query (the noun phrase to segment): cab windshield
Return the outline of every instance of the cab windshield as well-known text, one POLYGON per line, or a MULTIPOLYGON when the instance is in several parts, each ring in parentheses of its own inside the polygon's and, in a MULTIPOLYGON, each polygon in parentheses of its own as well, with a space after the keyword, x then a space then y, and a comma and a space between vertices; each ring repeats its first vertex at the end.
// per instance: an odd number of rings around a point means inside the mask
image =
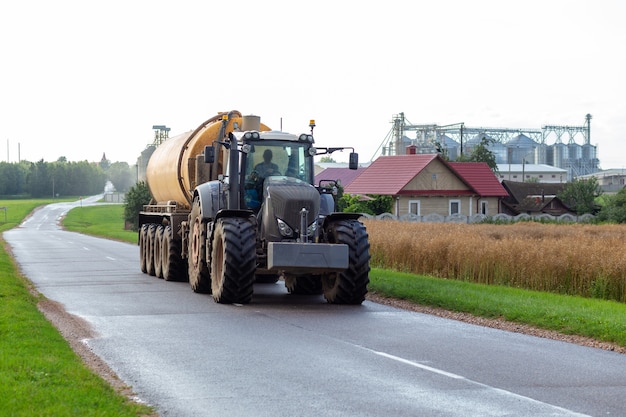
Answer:
POLYGON ((307 182, 312 181, 311 165, 308 153, 308 148, 306 144, 278 141, 264 141, 251 143, 252 147, 245 157, 244 178, 246 207, 256 209, 262 200, 263 181, 269 176, 285 176, 295 178, 307 182))
POLYGON ((274 141, 263 141, 262 144, 255 143, 252 147, 251 151, 247 154, 245 171, 246 177, 256 174, 260 178, 265 178, 269 176, 287 176, 297 178, 307 182, 309 178, 309 163, 307 163, 306 145, 295 143, 289 143, 274 141))

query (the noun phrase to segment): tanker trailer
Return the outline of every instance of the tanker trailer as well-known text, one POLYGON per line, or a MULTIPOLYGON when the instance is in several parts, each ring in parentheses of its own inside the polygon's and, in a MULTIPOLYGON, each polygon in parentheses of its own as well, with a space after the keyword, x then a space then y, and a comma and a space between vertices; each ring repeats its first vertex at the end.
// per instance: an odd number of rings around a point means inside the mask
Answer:
MULTIPOLYGON (((369 280, 369 245, 367 233, 357 213, 335 213, 333 199, 327 187, 315 186, 313 157, 347 148, 315 148, 312 134, 293 135, 269 130, 256 116, 242 118, 239 112, 230 112, 209 120, 189 135, 172 138, 174 143, 164 148, 166 156, 159 155, 148 164, 148 184, 156 203, 146 206, 140 215, 140 260, 142 271, 168 279, 188 279, 194 291, 212 294, 215 301, 221 303, 248 303, 252 299, 253 283, 261 277, 282 277, 289 292, 295 294, 323 294, 329 303, 359 304, 364 300, 369 280), (192 137, 203 137, 196 147, 192 137)), ((357 169, 359 156, 353 150, 350 156, 350 168, 357 169)))
MULTIPOLYGON (((234 130, 246 129, 269 130, 257 117, 243 117, 239 111, 221 112, 204 122, 194 130, 169 138, 156 148, 147 165, 146 177, 152 200, 139 215, 140 268, 142 272, 167 280, 184 281, 188 280, 186 253, 186 236, 181 233, 181 224, 189 218, 194 189, 199 184, 215 179, 222 173, 226 155, 219 155, 214 164, 204 164, 202 155, 205 147, 234 130)), ((209 292, 209 288, 193 288, 200 292, 209 292)))

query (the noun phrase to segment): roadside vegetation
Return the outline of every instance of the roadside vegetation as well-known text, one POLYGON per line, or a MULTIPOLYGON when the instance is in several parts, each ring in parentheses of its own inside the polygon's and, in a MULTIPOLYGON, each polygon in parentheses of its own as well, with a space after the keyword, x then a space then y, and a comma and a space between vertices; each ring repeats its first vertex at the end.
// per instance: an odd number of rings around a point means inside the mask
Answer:
MULTIPOLYGON (((10 417, 26 417, 37 416, 44 417, 85 416, 112 417, 125 416, 134 417, 148 415, 153 411, 146 406, 134 403, 124 396, 118 394, 102 379, 86 367, 78 355, 73 352, 68 343, 37 308, 39 298, 30 291, 30 285, 19 273, 6 248, 5 242, 1 239, 0 256, 0 415, 10 417)), ((4 217, 4 210, 0 210, 0 233, 17 226, 37 206, 54 202, 77 200, 72 198, 65 200, 39 199, 25 200, 0 200, 0 207, 6 207, 7 220, 4 217)))
POLYGON ((138 243, 138 235, 136 231, 128 230, 124 230, 124 206, 120 205, 103 204, 102 205, 79 207, 71 210, 63 220, 63 227, 68 230, 96 236, 103 236, 111 239, 134 243, 138 243))

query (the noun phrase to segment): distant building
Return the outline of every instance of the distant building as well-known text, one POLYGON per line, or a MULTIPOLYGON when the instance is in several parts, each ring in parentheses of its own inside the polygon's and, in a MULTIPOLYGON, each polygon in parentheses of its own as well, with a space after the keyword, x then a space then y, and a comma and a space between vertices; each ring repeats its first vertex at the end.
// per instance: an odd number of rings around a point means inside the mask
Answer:
POLYGON ((382 156, 377 159, 345 188, 346 193, 354 195, 365 195, 369 194, 388 195, 394 197, 394 215, 401 216, 409 214, 419 216, 434 214, 445 216, 461 215, 470 216, 475 214, 494 215, 500 213, 500 199, 509 195, 485 162, 448 162, 436 154, 409 154, 411 155, 382 156))
POLYGON ((360 167, 356 170, 352 170, 347 167, 337 167, 327 168, 321 171, 315 175, 314 181, 316 185, 325 180, 338 181, 344 188, 354 181, 361 173, 365 171, 366 167, 360 167))
POLYGON ((498 172, 497 175, 501 182, 505 180, 511 181, 522 182, 560 183, 565 183, 567 180, 568 171, 565 169, 543 164, 510 164, 502 163, 497 165, 498 172))
POLYGON ((563 214, 571 214, 576 215, 575 211, 571 210, 567 205, 563 203, 557 195, 562 192, 566 185, 565 183, 548 183, 526 182, 520 182, 504 180, 502 184, 507 191, 509 196, 501 200, 503 213, 515 216, 521 214, 535 215, 548 214, 555 216, 559 216, 563 214))
POLYGON ((622 169, 609 169, 596 172, 592 174, 578 176, 577 179, 587 179, 592 177, 596 178, 601 189, 606 193, 615 193, 622 189, 626 184, 626 170, 622 169))

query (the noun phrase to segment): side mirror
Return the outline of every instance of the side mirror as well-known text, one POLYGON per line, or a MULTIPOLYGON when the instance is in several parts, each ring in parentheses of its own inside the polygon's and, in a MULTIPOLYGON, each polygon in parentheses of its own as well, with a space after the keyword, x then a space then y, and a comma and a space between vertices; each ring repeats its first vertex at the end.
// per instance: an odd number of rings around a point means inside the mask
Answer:
POLYGON ((215 149, 213 146, 207 145, 204 149, 204 162, 207 163, 211 163, 211 164, 215 162, 215 149))
POLYGON ((358 169, 358 154, 354 152, 353 152, 349 154, 349 169, 354 170, 358 169))

